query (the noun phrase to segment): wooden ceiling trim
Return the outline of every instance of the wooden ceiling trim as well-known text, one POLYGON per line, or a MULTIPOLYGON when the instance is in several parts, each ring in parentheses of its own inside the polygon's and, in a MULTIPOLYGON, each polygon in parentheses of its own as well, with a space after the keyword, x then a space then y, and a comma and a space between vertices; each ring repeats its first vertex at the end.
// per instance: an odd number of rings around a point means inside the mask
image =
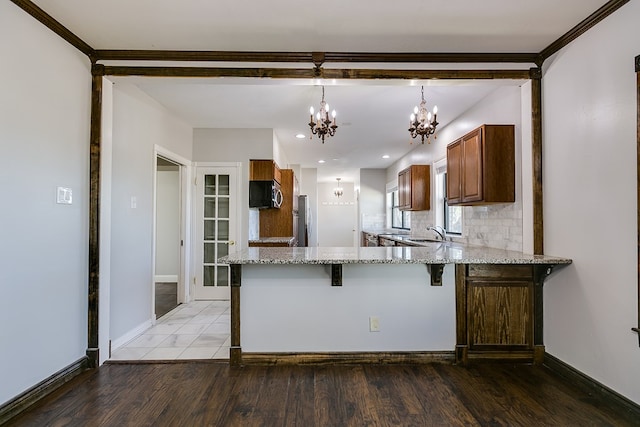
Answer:
MULTIPOLYGON (((95 50, 95 57, 97 61, 171 61, 214 62, 256 62, 287 63, 291 62, 310 63, 315 63, 314 56, 319 52, 273 52, 243 51, 187 51, 165 50, 99 50, 95 50)), ((362 63, 527 63, 534 64, 539 57, 537 53, 422 53, 408 52, 404 53, 394 52, 322 52, 323 62, 362 63)))
POLYGON ((629 1, 630 0, 611 0, 604 5, 574 27, 551 44, 540 52, 539 67, 547 59, 554 54, 580 36, 601 21, 613 13, 629 1))
POLYGON ((638 310, 638 320, 637 327, 632 328, 633 331, 639 334, 639 346, 640 344, 640 55, 635 57, 635 67, 637 87, 636 86, 637 106, 637 149, 636 147, 637 155, 637 263, 638 261, 637 278, 638 281, 637 286, 638 310))
POLYGON ((93 48, 56 20, 39 7, 29 0, 10 0, 15 4, 34 18, 86 55, 91 58, 94 52, 93 48))
POLYGON ((522 70, 394 70, 372 69, 319 69, 319 75, 315 68, 255 68, 175 67, 116 66, 104 66, 104 75, 121 76, 170 77, 192 77, 196 78, 213 77, 279 78, 316 78, 339 79, 530 79, 530 69, 522 70))

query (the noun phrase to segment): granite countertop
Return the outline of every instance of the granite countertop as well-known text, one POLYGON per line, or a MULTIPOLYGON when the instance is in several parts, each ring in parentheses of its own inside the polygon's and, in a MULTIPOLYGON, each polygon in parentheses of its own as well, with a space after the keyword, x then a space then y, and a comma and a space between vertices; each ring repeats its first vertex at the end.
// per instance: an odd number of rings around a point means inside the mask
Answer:
POLYGON ((237 253, 221 258, 218 262, 228 264, 389 264, 525 264, 571 264, 571 259, 542 255, 533 255, 520 252, 472 246, 449 242, 428 242, 420 246, 404 247, 329 247, 249 248, 237 253))
POLYGON ((285 237, 262 237, 257 239, 253 239, 248 241, 250 243, 289 243, 295 238, 292 236, 287 236, 285 237))
POLYGON ((410 234, 410 230, 406 230, 389 228, 379 228, 375 229, 363 229, 362 231, 366 233, 372 234, 377 236, 384 235, 408 235, 410 234))

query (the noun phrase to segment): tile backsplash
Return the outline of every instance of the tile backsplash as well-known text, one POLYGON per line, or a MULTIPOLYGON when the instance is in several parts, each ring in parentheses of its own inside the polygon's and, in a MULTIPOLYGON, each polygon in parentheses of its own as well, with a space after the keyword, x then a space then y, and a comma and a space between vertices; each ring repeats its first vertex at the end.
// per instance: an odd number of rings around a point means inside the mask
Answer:
MULTIPOLYGON (((480 206, 463 206, 463 233, 461 237, 452 237, 453 241, 461 242, 471 245, 491 247, 500 249, 522 251, 523 243, 522 208, 522 204, 518 201, 514 203, 480 206)), ((411 234, 424 236, 427 228, 435 223, 433 210, 411 212, 411 234)))

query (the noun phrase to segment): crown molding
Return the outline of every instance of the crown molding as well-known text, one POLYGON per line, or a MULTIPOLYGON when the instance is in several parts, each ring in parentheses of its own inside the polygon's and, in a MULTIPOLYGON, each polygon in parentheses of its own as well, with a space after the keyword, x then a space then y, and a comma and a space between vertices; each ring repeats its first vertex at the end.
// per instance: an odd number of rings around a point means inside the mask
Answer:
POLYGON ((567 32, 540 52, 538 65, 540 66, 544 61, 587 31, 594 26, 616 11, 625 4, 629 2, 629 0, 611 0, 604 5, 567 32))
POLYGON ((77 36, 49 14, 29 0, 10 0, 15 4, 30 15, 69 43, 90 58, 91 58, 94 52, 93 48, 77 36))

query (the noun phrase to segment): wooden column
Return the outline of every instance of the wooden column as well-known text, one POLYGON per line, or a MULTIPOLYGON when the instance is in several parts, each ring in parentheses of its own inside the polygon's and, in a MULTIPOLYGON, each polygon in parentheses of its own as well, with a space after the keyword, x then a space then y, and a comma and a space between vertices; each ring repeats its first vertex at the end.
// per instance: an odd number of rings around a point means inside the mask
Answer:
POLYGON ((532 84, 532 150, 533 190, 533 226, 534 254, 542 255, 544 251, 543 206, 542 145, 542 73, 540 68, 530 68, 530 76, 532 84))
POLYGON ((230 264, 231 282, 231 336, 230 359, 230 366, 237 367, 242 365, 242 353, 240 337, 240 301, 241 271, 242 273, 241 265, 237 264, 230 264))
POLYGON ((456 303, 456 336, 455 359, 456 363, 464 365, 468 364, 468 350, 467 327, 467 303, 466 288, 466 265, 462 264, 455 264, 455 281, 456 303))
POLYGON ((637 272, 638 284, 637 282, 638 289, 637 293, 638 303, 638 320, 637 327, 632 328, 635 332, 639 334, 639 346, 640 344, 640 55, 635 57, 635 69, 637 77, 637 197, 636 201, 637 205, 637 250, 638 268, 637 272))
POLYGON ((89 367, 96 368, 99 364, 98 316, 99 312, 99 254, 100 238, 99 234, 100 218, 100 179, 101 145, 102 103, 102 86, 104 66, 93 64, 92 69, 91 121, 90 130, 90 152, 89 215, 88 301, 88 346, 86 352, 89 362, 89 367))

